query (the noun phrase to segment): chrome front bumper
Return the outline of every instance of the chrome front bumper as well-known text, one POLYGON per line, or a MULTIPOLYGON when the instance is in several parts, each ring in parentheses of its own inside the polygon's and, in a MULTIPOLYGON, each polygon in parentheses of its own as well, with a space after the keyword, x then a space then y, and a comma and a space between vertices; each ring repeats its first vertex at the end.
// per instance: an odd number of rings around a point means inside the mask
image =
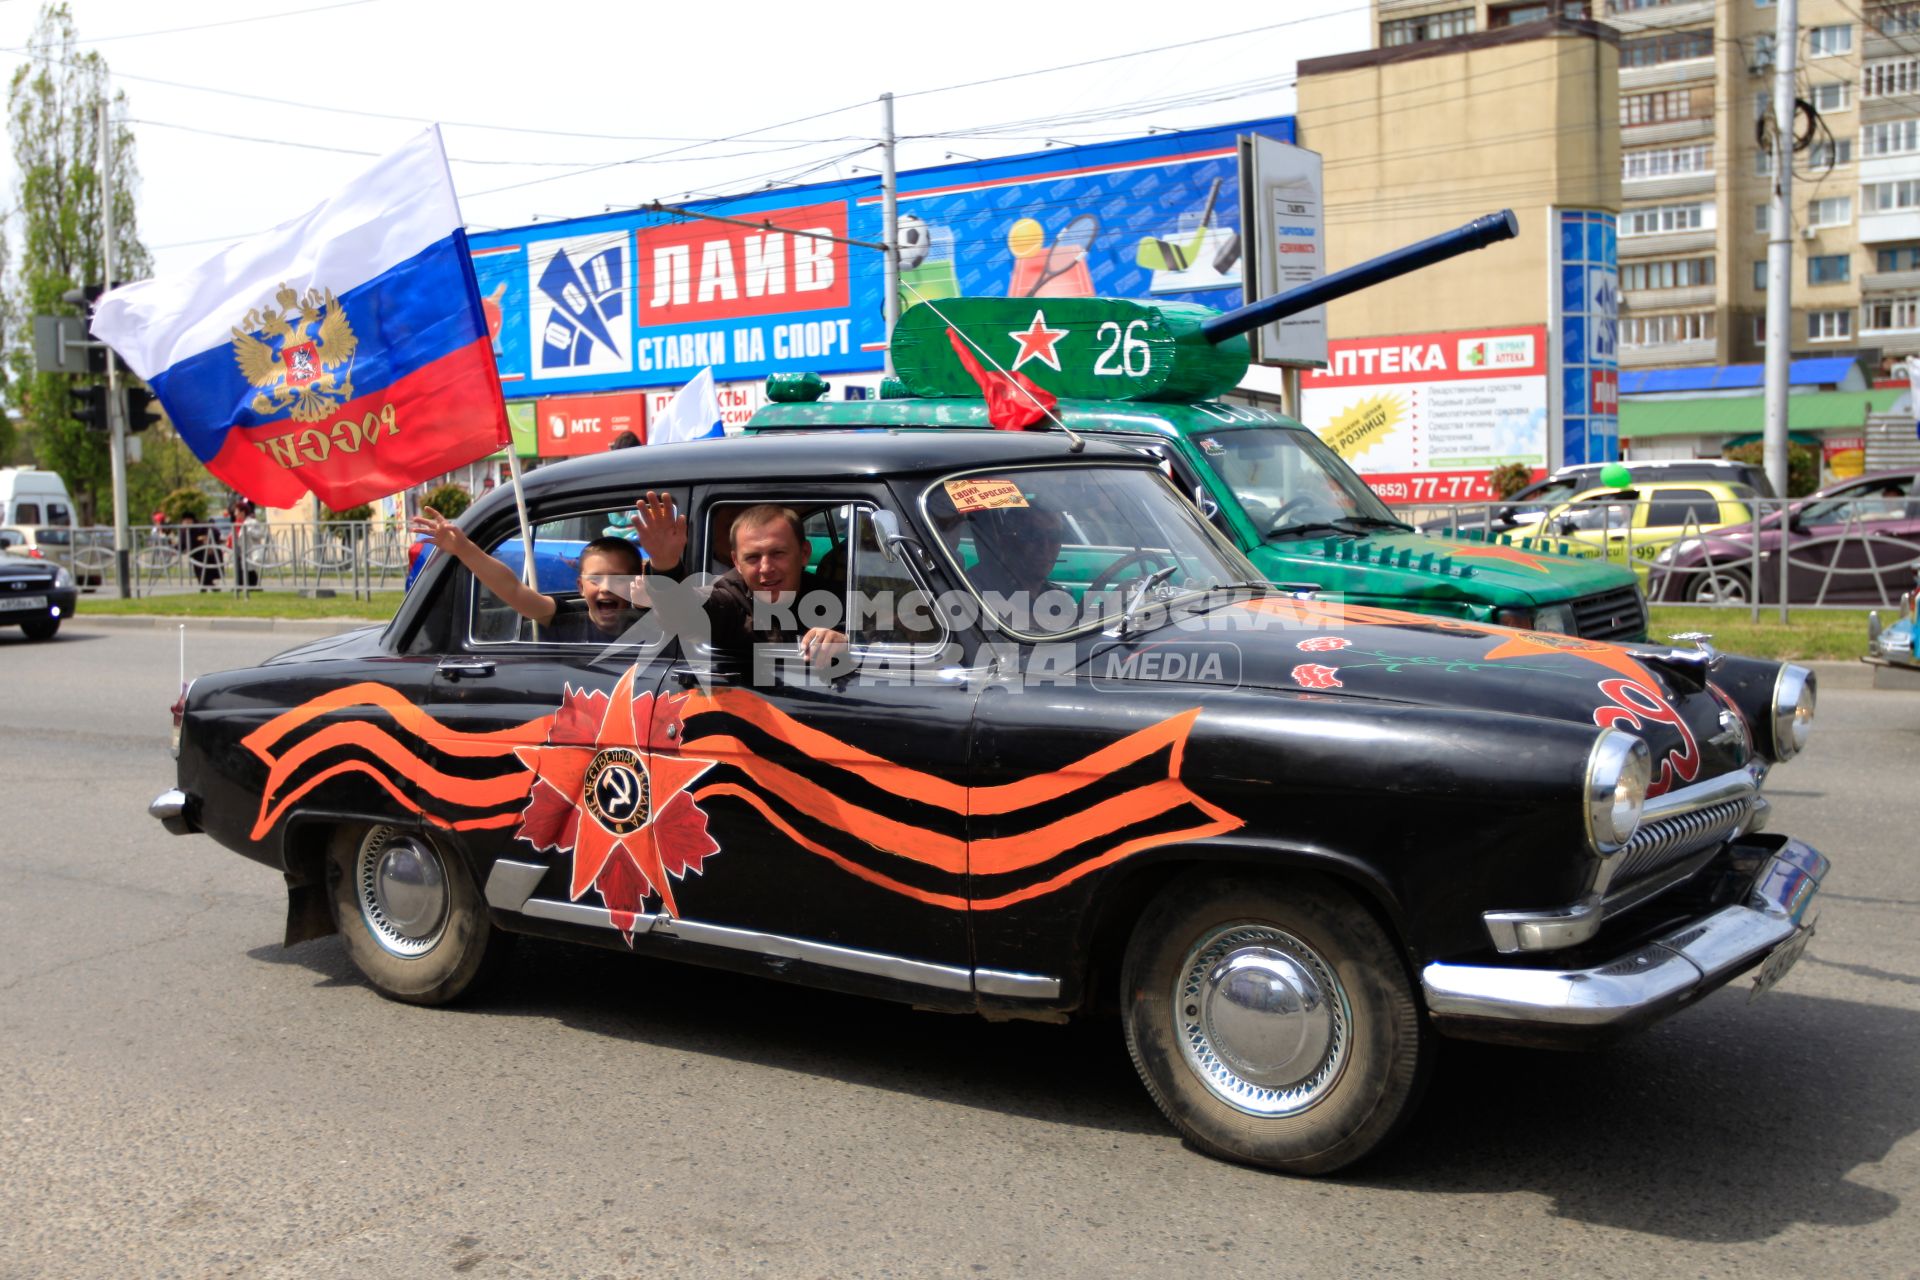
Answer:
POLYGON ((1742 903, 1713 911, 1597 967, 1575 969, 1431 963, 1421 972, 1427 1006, 1444 1031, 1467 1037, 1547 1042, 1579 1038, 1585 1033, 1623 1030, 1659 1017, 1745 973, 1813 924, 1812 904, 1830 862, 1800 841, 1784 840, 1763 866, 1742 903))

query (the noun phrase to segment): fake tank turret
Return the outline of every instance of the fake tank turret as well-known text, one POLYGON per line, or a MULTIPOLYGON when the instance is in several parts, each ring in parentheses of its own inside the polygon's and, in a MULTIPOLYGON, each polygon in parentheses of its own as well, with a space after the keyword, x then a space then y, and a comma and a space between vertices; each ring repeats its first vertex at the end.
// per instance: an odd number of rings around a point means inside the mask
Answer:
POLYGON ((1226 313, 1199 305, 1104 298, 956 298, 915 304, 902 315, 890 339, 895 375, 877 401, 823 400, 827 385, 814 375, 775 375, 768 385, 772 403, 753 416, 749 433, 864 427, 979 429, 1016 424, 1061 431, 1069 448, 1073 437, 1106 439, 1149 451, 1218 528, 1274 582, 1309 583, 1352 602, 1611 640, 1644 640, 1648 616, 1632 570, 1572 554, 1566 544, 1545 538, 1473 538, 1422 533, 1396 518, 1347 463, 1300 422, 1270 410, 1221 401, 1245 377, 1252 357, 1246 334, 1257 328, 1437 262, 1514 237, 1519 227, 1512 211, 1504 211, 1226 313))

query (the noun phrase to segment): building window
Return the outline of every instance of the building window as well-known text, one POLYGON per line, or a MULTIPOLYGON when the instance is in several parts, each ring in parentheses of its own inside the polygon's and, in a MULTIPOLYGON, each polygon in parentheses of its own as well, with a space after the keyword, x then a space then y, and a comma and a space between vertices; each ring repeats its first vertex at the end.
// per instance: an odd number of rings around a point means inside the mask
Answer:
POLYGON ((1622 70, 1639 67, 1647 67, 1712 56, 1712 34, 1710 30, 1690 30, 1664 33, 1624 40, 1620 44, 1619 65, 1622 70))
POLYGON ((1611 14, 1633 12, 1664 7, 1679 2, 1679 0, 1608 0, 1607 11, 1611 14))
POLYGON ((1557 4, 1550 0, 1525 0, 1521 3, 1489 7, 1488 19, 1490 28, 1504 28, 1548 19, 1558 14, 1566 18, 1587 19, 1589 14, 1585 0, 1558 0, 1557 4))
POLYGON ((1808 312, 1808 339, 1814 341, 1828 341, 1850 339, 1852 314, 1850 310, 1828 310, 1808 312))
POLYGON ((1852 29, 1850 24, 1812 27, 1808 32, 1808 47, 1811 58, 1849 53, 1852 48, 1852 29))
POLYGON ((1920 326, 1920 296, 1906 296, 1869 301, 1863 309, 1866 329, 1870 331, 1911 330, 1920 326))
POLYGON ((1758 234, 1769 234, 1771 230, 1770 214, 1771 210, 1768 204, 1755 205, 1754 231, 1758 234))
POLYGON ((1769 273, 1768 269, 1769 265, 1765 259, 1753 261, 1753 270, 1754 288, 1759 291, 1766 291, 1769 273))
POLYGON ((1849 83, 1844 81, 1834 81, 1812 85, 1812 99, 1815 106, 1822 114, 1847 110, 1849 106, 1849 83))
POLYGON ((1920 245, 1905 245, 1891 248, 1883 248, 1877 251, 1876 260, 1876 269, 1881 272, 1891 272, 1920 270, 1920 245))
POLYGON ((1772 174, 1774 167, 1772 154, 1770 150, 1760 150, 1755 153, 1755 173, 1760 176, 1767 176, 1772 174))
POLYGON ((1620 96, 1620 123, 1624 126, 1631 126, 1707 117, 1711 110, 1696 110, 1693 90, 1682 88, 1620 96))
POLYGON ((1844 283, 1850 280, 1850 255, 1844 254, 1810 256, 1807 260, 1807 284, 1814 285, 1844 283))
POLYGON ((1828 169, 1851 164, 1853 159, 1853 144, 1851 138, 1834 138, 1830 140, 1823 138, 1813 144, 1809 150, 1809 165, 1816 169, 1828 169))
POLYGON ((1707 174, 1713 172, 1713 146, 1709 143, 1626 151, 1622 155, 1624 181, 1648 180, 1688 174, 1707 174))
POLYGON ((1869 26, 1880 33, 1889 37, 1920 32, 1920 3, 1907 0, 1908 2, 1868 6, 1866 16, 1869 26))
POLYGON ((1622 317, 1620 321, 1621 342, 1628 346, 1653 346, 1692 341, 1711 340, 1715 335, 1715 313, 1710 310, 1684 313, 1647 316, 1622 317))
POLYGON ((1848 225, 1852 222, 1851 196, 1821 198, 1808 203, 1807 210, 1807 225, 1814 227, 1831 227, 1848 225))
POLYGON ((1906 57, 1868 61, 1862 68, 1861 83, 1863 100, 1910 94, 1920 91, 1920 58, 1906 57))
POLYGON ((1715 279, 1714 259, 1710 257, 1691 258, 1622 263, 1619 269, 1620 288, 1629 291, 1690 287, 1713 284, 1715 279))
POLYGON ((1863 211, 1875 213, 1920 208, 1920 180, 1904 180, 1862 185, 1863 211))
POLYGON ((1475 30, 1475 13, 1471 7, 1381 23, 1381 47, 1391 47, 1412 44, 1470 33, 1475 30))
POLYGON ((1766 317, 1762 314, 1754 316, 1753 325, 1753 340, 1755 344, 1764 345, 1766 340, 1766 317))
POLYGON ((1863 127, 1861 136, 1863 155, 1870 157, 1920 153, 1920 117, 1871 123, 1863 127))
POLYGON ((1678 231, 1713 229, 1715 225, 1714 204, 1698 203, 1654 206, 1627 210, 1621 215, 1619 235, 1623 237, 1660 234, 1678 231))

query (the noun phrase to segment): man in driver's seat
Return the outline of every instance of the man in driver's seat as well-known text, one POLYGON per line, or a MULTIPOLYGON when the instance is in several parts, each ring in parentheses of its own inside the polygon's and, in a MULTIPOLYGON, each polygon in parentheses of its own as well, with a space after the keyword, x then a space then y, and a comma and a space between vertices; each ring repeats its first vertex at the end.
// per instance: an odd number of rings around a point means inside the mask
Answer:
POLYGON ((1035 502, 1023 506, 999 508, 971 513, 965 522, 973 538, 977 561, 967 574, 970 582, 994 612, 1020 631, 1061 630, 1065 624, 1059 615, 1078 612, 1071 594, 1050 578, 1064 544, 1065 525, 1060 515, 1035 502))

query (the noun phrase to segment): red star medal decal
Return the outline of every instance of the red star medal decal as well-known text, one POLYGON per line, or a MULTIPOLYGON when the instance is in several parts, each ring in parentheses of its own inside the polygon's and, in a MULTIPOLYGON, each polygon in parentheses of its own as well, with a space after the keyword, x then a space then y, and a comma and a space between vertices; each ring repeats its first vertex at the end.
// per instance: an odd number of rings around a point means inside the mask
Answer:
POLYGON ((566 687, 546 745, 514 749, 535 776, 517 835, 541 852, 571 853, 570 897, 576 900, 595 889, 629 944, 647 898, 656 894, 666 915, 678 915, 670 881, 703 871, 704 859, 718 851, 704 813, 687 793, 687 787, 715 762, 682 757, 672 750, 679 723, 679 697, 654 704, 653 693, 633 694, 634 670, 629 668, 609 694, 566 687))
POLYGON ((1069 334, 1067 330, 1048 328, 1043 310, 1037 310, 1030 325, 1026 331, 1009 331, 1009 335, 1019 343, 1020 348, 1008 371, 1017 371, 1030 360, 1038 360, 1057 371, 1062 370, 1056 349, 1057 342, 1069 334))

